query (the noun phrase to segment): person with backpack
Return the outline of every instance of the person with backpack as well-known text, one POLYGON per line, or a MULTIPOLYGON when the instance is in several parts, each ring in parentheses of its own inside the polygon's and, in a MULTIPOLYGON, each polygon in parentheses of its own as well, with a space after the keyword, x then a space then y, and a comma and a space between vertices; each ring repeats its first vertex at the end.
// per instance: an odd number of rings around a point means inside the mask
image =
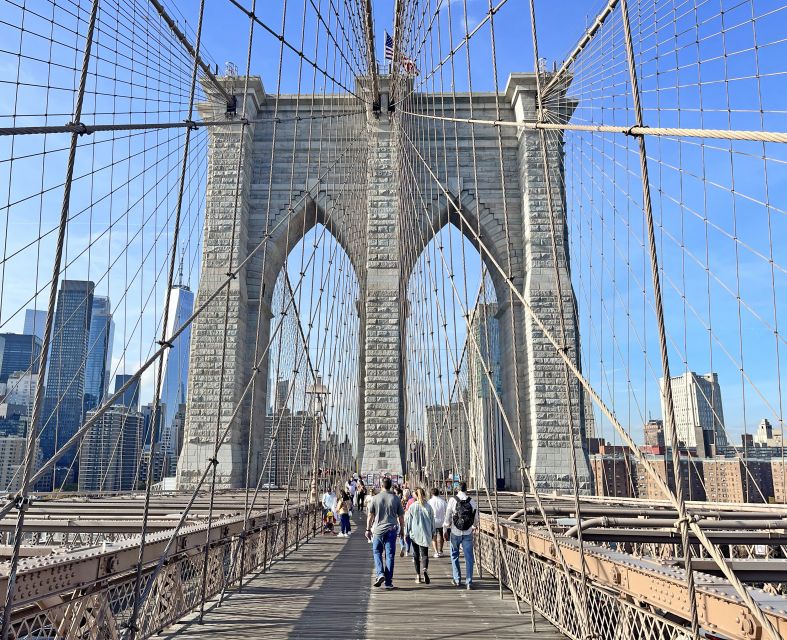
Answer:
POLYGON ((457 494, 449 500, 446 510, 443 526, 445 530, 445 536, 448 537, 450 531, 450 553, 452 568, 452 584, 457 587, 461 587, 461 574, 459 560, 460 546, 465 558, 465 585, 468 590, 472 589, 474 561, 473 534, 478 528, 480 520, 477 504, 466 492, 467 488, 466 482, 460 482, 457 494))

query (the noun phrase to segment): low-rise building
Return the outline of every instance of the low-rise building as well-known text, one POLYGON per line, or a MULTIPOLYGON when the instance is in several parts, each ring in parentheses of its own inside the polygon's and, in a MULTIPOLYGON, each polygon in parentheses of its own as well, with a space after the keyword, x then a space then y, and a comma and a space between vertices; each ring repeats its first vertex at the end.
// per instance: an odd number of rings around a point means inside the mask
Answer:
MULTIPOLYGON (((705 500, 705 494, 702 476, 702 465, 697 459, 687 455, 681 455, 680 460, 682 483, 685 499, 698 501, 705 500)), ((658 500, 665 500, 666 497, 656 481, 647 470, 645 464, 638 464, 637 469, 637 486, 640 498, 658 500)), ((651 464, 660 478, 667 483, 670 489, 674 492, 676 486, 671 455, 668 450, 665 455, 653 455, 645 454, 644 458, 651 464)))
POLYGON ((617 453, 603 454, 602 453, 590 455, 591 468, 594 476, 595 490, 596 495, 602 496, 625 497, 637 497, 636 480, 636 463, 633 457, 626 453, 617 453))
POLYGON ((703 476, 707 501, 719 502, 756 503, 769 502, 773 497, 773 478, 770 460, 750 459, 743 459, 737 458, 715 458, 702 460, 703 476))
POLYGON ((787 459, 783 457, 775 458, 770 459, 772 483, 774 495, 774 502, 782 504, 787 503, 787 459))

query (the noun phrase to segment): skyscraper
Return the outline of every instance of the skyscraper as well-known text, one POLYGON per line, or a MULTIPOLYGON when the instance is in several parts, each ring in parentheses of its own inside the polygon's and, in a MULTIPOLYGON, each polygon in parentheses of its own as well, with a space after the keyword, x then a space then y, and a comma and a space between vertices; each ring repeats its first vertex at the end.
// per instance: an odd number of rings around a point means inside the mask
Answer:
MULTIPOLYGON (((139 477, 138 468, 142 454, 143 416, 135 410, 120 406, 113 406, 102 415, 85 436, 80 453, 78 486, 80 491, 98 491, 107 492, 132 490, 139 477)), ((88 417, 92 416, 94 412, 89 412, 88 417)))
MULTIPOLYGON (((173 347, 165 352, 163 358, 163 373, 161 399, 161 409, 163 413, 160 436, 163 452, 167 454, 176 454, 177 439, 174 433, 175 416, 180 406, 186 404, 191 330, 189 325, 173 342, 173 347)), ((172 286, 166 332, 168 337, 186 321, 193 312, 194 296, 188 286, 181 284, 172 286)))
POLYGON ((458 475, 465 479, 470 463, 471 447, 469 439, 469 427, 464 409, 462 405, 465 400, 444 405, 427 405, 426 410, 426 434, 425 451, 427 468, 434 470, 436 479, 445 480, 449 474, 458 475))
POLYGON ((7 382, 10 374, 19 371, 23 372, 38 373, 39 361, 41 349, 41 340, 35 335, 4 333, 0 335, 0 382, 7 382))
POLYGON ((499 323, 496 317, 497 304, 478 304, 473 311, 468 329, 468 382, 467 407, 471 421, 469 437, 470 457, 470 467, 469 480, 474 487, 493 487, 503 481, 503 422, 495 394, 502 396, 500 368, 499 323), (489 371, 494 385, 494 392, 491 387, 489 371))
POLYGON ((112 319, 111 304, 108 297, 100 296, 94 296, 91 311, 91 316, 87 358, 85 374, 85 411, 91 410, 101 404, 108 390, 111 365, 112 344, 114 333, 114 323, 112 319))
MULTIPOLYGON (((120 405, 139 411, 139 399, 140 379, 138 378, 123 394, 115 404, 120 405)), ((115 380, 113 394, 118 392, 133 376, 124 374, 117 374, 115 380)))
MULTIPOLYGON (((701 375, 691 372, 687 372, 682 375, 670 378, 675 412, 676 432, 682 446, 696 449, 699 457, 712 457, 719 451, 728 446, 724 425, 724 419, 720 387, 717 373, 701 375)), ((662 393, 662 414, 666 419, 666 410, 662 393)), ((659 380, 663 388, 664 379, 659 380)))
MULTIPOLYGON (((50 352, 44 404, 40 426, 41 448, 44 461, 50 459, 57 448, 72 437, 83 421, 84 407, 85 374, 93 299, 94 283, 90 281, 62 280, 58 296, 50 352)), ((58 466, 67 468, 74 460, 77 451, 74 447, 60 458, 58 466)))
MULTIPOLYGON (((314 415, 300 411, 293 413, 285 411, 266 417, 264 423, 266 438, 265 453, 271 447, 271 454, 264 480, 279 486, 289 484, 293 486, 309 476, 311 467, 311 459, 314 442, 314 431, 317 419, 314 415)), ((264 456, 260 456, 259 466, 265 463, 264 456)))
POLYGON ((290 394, 291 381, 289 380, 281 379, 276 381, 275 394, 275 401, 273 409, 274 413, 284 413, 288 408, 288 402, 290 394))
POLYGON ((46 310, 25 309, 25 314, 23 334, 32 335, 37 336, 42 342, 43 340, 46 318, 46 310))

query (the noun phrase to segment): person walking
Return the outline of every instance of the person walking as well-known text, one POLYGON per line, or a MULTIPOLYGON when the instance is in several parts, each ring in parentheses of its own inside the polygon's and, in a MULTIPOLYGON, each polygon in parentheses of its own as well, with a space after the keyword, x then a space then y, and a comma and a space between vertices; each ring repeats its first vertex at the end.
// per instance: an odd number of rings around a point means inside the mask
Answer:
POLYGON ((351 516, 352 514, 352 510, 355 504, 355 501, 357 489, 357 481, 351 477, 348 482, 347 486, 349 498, 349 510, 351 516))
POLYGON ((383 478, 382 483, 382 490, 369 502, 368 509, 366 537, 371 541, 375 570, 374 586, 379 587, 384 583, 386 589, 393 589, 393 583, 395 550, 397 535, 397 525, 401 538, 404 534, 404 511, 400 498, 391 491, 392 482, 390 478, 383 478))
POLYGON ((443 533, 443 524, 445 520, 445 515, 447 504, 445 500, 440 496, 437 487, 430 490, 431 496, 427 503, 432 509, 434 516, 434 530, 432 539, 432 543, 434 551, 434 558, 442 558, 445 539, 443 533))
POLYGON ((339 537, 349 537, 351 532, 350 521, 350 516, 351 500, 349 495, 343 491, 337 502, 337 510, 340 523, 340 530, 339 537))
MULTIPOLYGON (((406 514, 409 506, 414 500, 411 490, 407 488, 401 488, 401 497, 403 508, 406 514)), ((411 554, 411 545, 410 540, 403 537, 400 540, 401 547, 400 552, 400 557, 405 557, 411 554)))
POLYGON ((363 480, 359 479, 358 484, 356 495, 357 495, 357 508, 359 512, 362 512, 364 509, 366 494, 367 493, 365 483, 364 485, 363 480))
POLYGON ((443 525, 447 535, 450 530, 450 552, 452 567, 452 583, 457 587, 461 586, 461 574, 459 560, 460 546, 465 558, 465 583, 468 590, 472 589, 474 561, 473 534, 477 530, 480 520, 477 504, 466 492, 467 488, 466 482, 461 482, 457 494, 448 501, 443 525))
POLYGON ((421 488, 417 488, 414 493, 414 500, 407 509, 405 515, 405 538, 412 547, 416 575, 415 582, 422 583, 421 568, 423 568, 423 582, 428 585, 430 581, 428 573, 429 551, 429 545, 434 532, 434 513, 426 498, 426 492, 421 488))

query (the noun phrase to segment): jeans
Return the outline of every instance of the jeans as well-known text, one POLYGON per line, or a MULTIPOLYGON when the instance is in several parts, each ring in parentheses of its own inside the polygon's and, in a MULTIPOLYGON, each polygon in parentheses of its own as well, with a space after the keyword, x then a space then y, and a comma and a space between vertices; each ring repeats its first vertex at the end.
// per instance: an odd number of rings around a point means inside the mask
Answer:
POLYGON ((350 518, 349 514, 345 513, 340 515, 341 529, 341 533, 345 534, 349 534, 351 530, 350 525, 350 518))
POLYGON ((383 575, 385 579, 384 586, 392 586, 397 530, 392 529, 381 535, 374 535, 372 541, 372 549, 376 576, 383 575), (383 561, 383 553, 385 553, 385 561, 383 561))
POLYGON ((429 561, 429 548, 425 546, 421 546, 415 543, 412 544, 414 557, 414 561, 416 574, 420 575, 422 566, 424 573, 427 573, 429 561))
POLYGON ((466 584, 471 584, 473 580, 474 557, 473 542, 473 533, 468 533, 461 535, 450 534, 450 551, 453 579, 457 582, 461 582, 461 576, 459 560, 459 551, 461 546, 465 557, 466 579, 466 584))

